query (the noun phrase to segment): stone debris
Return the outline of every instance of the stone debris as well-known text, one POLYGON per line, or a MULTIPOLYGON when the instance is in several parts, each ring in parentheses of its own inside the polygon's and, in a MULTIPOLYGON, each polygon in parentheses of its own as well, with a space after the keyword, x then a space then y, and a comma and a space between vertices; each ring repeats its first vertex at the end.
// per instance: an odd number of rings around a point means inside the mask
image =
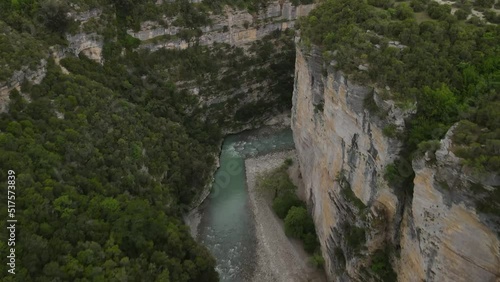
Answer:
POLYGON ((278 167, 283 164, 284 160, 291 157, 295 158, 295 150, 268 154, 260 157, 247 159, 245 162, 247 183, 252 211, 256 222, 257 250, 257 266, 252 281, 259 282, 275 281, 290 282, 312 281, 317 282, 326 281, 323 273, 310 264, 308 254, 303 250, 301 245, 287 237, 284 232, 283 223, 274 213, 264 195, 256 190, 256 178, 260 174, 278 167))

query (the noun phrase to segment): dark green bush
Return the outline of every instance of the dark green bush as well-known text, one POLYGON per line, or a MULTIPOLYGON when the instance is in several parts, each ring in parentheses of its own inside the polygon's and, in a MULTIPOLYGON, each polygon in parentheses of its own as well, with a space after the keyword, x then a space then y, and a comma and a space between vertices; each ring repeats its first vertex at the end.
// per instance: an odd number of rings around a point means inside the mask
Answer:
POLYGON ((478 7, 487 8, 491 8, 495 2, 495 0, 475 0, 474 2, 473 0, 473 5, 478 7))
POLYGON ((425 10, 426 8, 426 3, 424 1, 420 0, 411 0, 410 3, 411 8, 416 12, 421 12, 425 10))
POLYGON ((445 20, 450 14, 451 12, 451 6, 449 5, 442 5, 436 2, 432 1, 428 4, 427 9, 427 11, 430 17, 433 19, 445 20))
POLYGON ((303 207, 294 207, 296 206, 290 208, 285 218, 285 231, 286 235, 291 237, 298 238, 302 238, 306 232, 310 230, 310 225, 312 221, 305 208, 303 207))
POLYGON ((365 233, 365 229, 362 227, 360 227, 352 225, 347 225, 345 231, 346 231, 345 236, 346 242, 347 240, 347 244, 353 251, 358 251, 362 248, 366 241, 365 233))
POLYGON ((406 3, 401 3, 400 5, 396 6, 396 18, 400 20, 404 20, 410 18, 412 18, 414 13, 412 8, 406 3))
POLYGON ((486 10, 484 13, 484 15, 487 21, 489 21, 491 23, 499 24, 500 22, 500 15, 498 15, 495 11, 491 10, 486 10))
POLYGON ((309 233, 304 234, 301 239, 303 240, 304 244, 304 248, 308 253, 312 253, 318 248, 319 244, 318 239, 315 233, 307 232, 309 233))
POLYGON ((397 281, 397 274, 395 273, 389 260, 389 255, 387 249, 379 249, 372 254, 371 259, 371 270, 379 277, 381 281, 388 282, 393 282, 397 281))
POLYGON ((274 211, 281 219, 285 218, 290 208, 294 206, 303 206, 302 202, 297 196, 294 191, 289 191, 291 192, 286 192, 281 195, 278 195, 273 201, 273 202, 272 206, 274 211))
POLYGON ((393 6, 394 2, 393 0, 368 0, 368 4, 372 5, 373 6, 386 9, 389 8, 393 6))
POLYGON ((323 268, 325 261, 320 252, 318 251, 319 252, 315 252, 312 257, 311 260, 313 264, 314 265, 318 268, 323 268))
POLYGON ((463 9, 458 9, 454 14, 457 18, 459 20, 465 20, 469 14, 470 13, 468 13, 463 9))

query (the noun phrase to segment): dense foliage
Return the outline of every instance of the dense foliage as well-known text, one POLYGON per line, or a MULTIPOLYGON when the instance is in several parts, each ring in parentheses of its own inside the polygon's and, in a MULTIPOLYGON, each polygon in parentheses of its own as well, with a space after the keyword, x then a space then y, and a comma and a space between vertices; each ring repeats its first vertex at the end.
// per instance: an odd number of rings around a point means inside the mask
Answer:
POLYGON ((195 86, 199 89, 199 95, 204 96, 204 99, 214 99, 219 101, 204 109, 212 120, 227 127, 236 127, 243 124, 259 120, 276 111, 290 110, 293 81, 293 74, 295 51, 292 39, 293 31, 281 32, 277 31, 261 40, 252 44, 247 51, 224 44, 216 44, 210 47, 196 45, 191 48, 179 51, 171 50, 162 50, 152 53, 145 51, 139 51, 134 59, 141 68, 141 72, 145 73, 147 69, 154 77, 184 82, 179 88, 187 88, 195 86), (245 103, 243 107, 238 106, 243 100, 248 99, 249 92, 255 92, 260 99, 245 103))
MULTIPOLYGON (((160 277, 168 277, 172 281, 204 281, 202 277, 218 278, 213 268, 214 262, 203 248, 195 243, 179 220, 178 215, 208 178, 213 158, 210 154, 216 144, 194 138, 195 132, 173 120, 167 114, 150 112, 147 107, 136 104, 99 82, 78 74, 64 75, 51 61, 47 75, 40 85, 23 87, 23 93, 30 93, 32 101, 28 103, 16 90, 12 92, 9 114, 3 114, 0 120, 0 165, 3 175, 8 168, 17 172, 19 221, 24 223, 19 232, 19 276, 23 281, 60 279, 71 280, 84 278, 92 280, 111 280, 115 277, 127 277, 136 280, 146 277, 152 281, 160 277)), ((174 96, 175 90, 159 89, 165 99, 174 96)), ((83 61, 82 68, 91 72, 90 62, 83 61)), ((150 106, 162 102, 153 98, 148 101, 150 106)), ((104 70, 99 77, 105 76, 104 70)))
MULTIPOLYGON (((196 244, 178 217, 207 179, 211 170, 215 140, 200 134, 197 141, 196 125, 178 123, 183 120, 175 114, 174 102, 168 106, 172 118, 177 116, 179 121, 172 120, 165 112, 150 112, 147 107, 126 99, 126 87, 120 84, 121 90, 112 90, 113 85, 107 85, 78 74, 63 75, 51 62, 47 75, 42 84, 34 86, 24 85, 22 93, 29 93, 32 99, 30 103, 16 91, 12 92, 9 114, 3 114, 0 120, 0 167, 16 170, 18 190, 17 200, 18 220, 23 223, 18 235, 19 268, 16 278, 26 281, 78 280, 107 281, 127 277, 134 280, 183 281, 217 281, 217 275, 213 268, 214 262, 203 247, 196 244)), ((167 88, 159 88, 157 93, 162 93, 162 99, 172 99, 176 92, 167 88)), ((158 105, 164 100, 152 98, 148 99, 148 106, 158 105)), ((90 63, 83 61, 82 68, 91 71, 90 63)), ((2 242, 2 252, 8 247, 2 242)))
MULTIPOLYGON (((391 97, 399 102, 402 107, 409 107, 416 100, 417 113, 408 124, 409 130, 406 139, 409 151, 414 151, 420 143, 432 139, 440 139, 452 124, 460 120, 469 120, 469 126, 484 133, 483 138, 459 138, 462 146, 482 147, 483 149, 469 163, 479 170, 499 171, 498 160, 489 156, 499 156, 495 145, 500 139, 500 134, 498 130, 500 90, 500 26, 485 24, 480 21, 475 24, 466 23, 450 13, 450 7, 427 1, 395 4, 391 1, 330 0, 322 4, 309 14, 301 23, 304 44, 309 47, 311 43, 321 46, 325 50, 324 56, 337 62, 337 67, 347 73, 352 78, 364 84, 371 84, 379 90, 390 86, 391 97), (358 65, 369 65, 368 71, 359 70, 358 65), (417 10, 426 10, 417 16, 412 11, 412 6, 417 10)), ((460 154, 470 160, 467 153, 460 154)))
POLYGON ((19 33, 0 20, 0 81, 5 81, 11 78, 15 71, 21 70, 22 67, 27 67, 33 70, 41 64, 41 60, 48 56, 43 51, 45 47, 44 43, 36 40, 30 35, 26 33, 19 33))
MULTIPOLYGON (((195 42, 200 33, 199 27, 210 23, 207 3, 191 4, 186 1, 164 1, 160 6, 154 1, 81 0, 68 2, 59 0, 0 1, 0 82, 8 81, 14 72, 26 68, 42 71, 40 59, 47 59, 45 79, 38 86, 25 82, 20 91, 11 91, 8 112, 0 115, 0 166, 4 172, 8 169, 15 170, 17 178, 17 218, 22 225, 18 232, 16 276, 4 281, 171 281, 218 281, 214 260, 207 250, 192 239, 180 218, 210 179, 222 130, 238 128, 241 124, 256 123, 262 114, 290 107, 294 51, 291 33, 276 33, 246 50, 222 44, 207 47, 195 45, 185 50, 162 50, 155 52, 137 49, 141 42, 125 33, 128 28, 137 29, 143 20, 156 20, 165 25, 171 24, 184 28, 178 36, 195 42), (82 32, 97 32, 104 37, 103 65, 84 57, 67 57, 56 63, 50 56, 49 46, 67 44, 64 34, 82 32), (66 15, 68 11, 73 14, 87 11, 93 8, 102 9, 102 15, 79 26, 66 15), (254 102, 239 110, 245 91, 236 96, 243 86, 266 97, 266 102, 254 102), (200 107, 200 97, 221 101, 200 107), (163 22, 163 15, 177 18, 173 23, 163 22), (199 89, 198 97, 190 93, 193 88, 199 89)), ((8 247, 2 238, 0 249, 4 255, 8 247)), ((6 203, 6 194, 1 194, 0 200, 6 203)), ((3 264, 0 271, 6 273, 7 265, 3 264)), ((0 214, 6 219, 5 209, 0 214)), ((5 221, 0 226, 5 229, 5 221)))

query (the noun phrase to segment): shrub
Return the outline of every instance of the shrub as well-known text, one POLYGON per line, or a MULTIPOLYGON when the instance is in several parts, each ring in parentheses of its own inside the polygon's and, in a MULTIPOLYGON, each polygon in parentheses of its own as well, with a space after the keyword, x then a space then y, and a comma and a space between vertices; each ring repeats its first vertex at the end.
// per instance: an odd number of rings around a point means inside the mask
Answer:
MULTIPOLYGON (((500 132, 497 130, 489 130, 483 126, 469 121, 461 121, 455 129, 452 138, 454 146, 453 150, 456 155, 464 159, 465 164, 480 171, 486 170, 494 172, 500 170, 499 153, 500 155, 500 132)), ((491 128, 494 128, 498 126, 494 122, 487 125, 491 128)), ((495 114, 493 108, 498 106, 493 103, 491 106, 492 110, 491 115, 495 114)), ((491 121, 496 119, 485 119, 491 121)), ((487 110, 486 108, 481 111, 487 110)))
POLYGON ((133 49, 139 47, 139 46, 141 42, 140 40, 128 34, 127 34, 121 38, 120 43, 127 49, 133 49))
POLYGON ((296 187, 291 180, 288 175, 285 164, 284 165, 272 171, 265 174, 258 179, 258 188, 267 191, 274 191, 275 197, 282 197, 286 195, 290 197, 294 196, 288 194, 295 194, 296 187))
POLYGON ((347 225, 346 230, 346 240, 349 247, 355 251, 359 251, 364 244, 366 240, 365 236, 365 232, 364 228, 350 225, 347 225))
POLYGON ((315 233, 313 233, 309 232, 302 236, 303 237, 302 239, 304 243, 304 248, 308 253, 312 253, 318 248, 319 244, 318 239, 315 233))
POLYGON ((325 261, 320 252, 315 252, 311 258, 311 262, 318 268, 323 268, 325 261))
POLYGON ((324 108, 324 102, 320 102, 322 103, 319 103, 315 105, 315 110, 314 108, 315 113, 318 113, 323 112, 324 108))
POLYGON ((282 195, 278 195, 273 201, 273 202, 272 206, 274 211, 278 216, 279 218, 284 219, 287 215, 291 207, 296 206, 300 206, 304 205, 302 203, 295 193, 295 192, 292 191, 285 193, 282 195))
POLYGON ((449 16, 451 12, 451 6, 449 5, 441 5, 436 2, 432 1, 427 7, 427 11, 429 15, 432 19, 436 19, 443 20, 447 18, 447 16, 449 16))
POLYGON ((467 23, 478 26, 481 26, 483 23, 483 21, 478 17, 474 15, 470 17, 467 21, 467 23))
POLYGON ((410 162, 405 159, 397 159, 393 163, 386 166, 384 174, 384 179, 388 181, 391 186, 400 186, 409 178, 413 176, 413 170, 410 162))
POLYGON ((285 219, 285 232, 287 236, 295 237, 296 238, 300 238, 304 232, 303 228, 306 220, 307 220, 307 213, 306 209, 297 207, 291 207, 285 219))
POLYGON ((405 19, 413 17, 413 11, 411 7, 406 3, 402 3, 396 7, 396 17, 400 20, 405 20, 405 19))
POLYGON ((496 23, 496 24, 500 23, 500 16, 496 14, 496 12, 492 10, 488 10, 484 12, 484 14, 485 18, 491 23, 496 23))
POLYGON ((421 12, 425 10, 426 6, 426 4, 421 0, 411 0, 410 5, 412 9, 416 12, 421 12))
POLYGON ((311 217, 307 211, 304 207, 298 207, 294 206, 289 209, 287 216, 285 218, 285 231, 286 235, 292 237, 296 238, 303 239, 305 235, 310 232, 314 232, 314 223, 311 217))
POLYGON ((455 13, 454 15, 456 16, 458 20, 465 20, 469 14, 470 13, 468 13, 463 9, 458 9, 455 13))
POLYGON ((475 0, 473 3, 474 6, 486 8, 491 8, 495 1, 496 0, 475 0))
POLYGON ((392 7, 394 3, 394 1, 390 0, 368 0, 368 4, 372 5, 373 6, 386 9, 392 7))
POLYGON ((52 31, 61 33, 64 32, 69 23, 69 20, 67 16, 69 9, 68 5, 65 1, 57 0, 47 0, 40 3, 39 16, 47 28, 48 28, 52 31))
POLYGON ((382 281, 387 282, 397 281, 397 274, 395 273, 389 260, 388 250, 386 249, 384 250, 380 249, 375 251, 371 258, 371 269, 382 281))
POLYGON ((420 154, 424 154, 427 152, 428 152, 432 155, 430 156, 433 157, 435 152, 440 149, 440 147, 441 145, 439 140, 427 140, 429 141, 424 141, 418 144, 418 151, 420 154))
POLYGON ((383 129, 383 134, 388 137, 392 138, 396 137, 397 130, 397 126, 393 124, 392 124, 385 126, 383 129))

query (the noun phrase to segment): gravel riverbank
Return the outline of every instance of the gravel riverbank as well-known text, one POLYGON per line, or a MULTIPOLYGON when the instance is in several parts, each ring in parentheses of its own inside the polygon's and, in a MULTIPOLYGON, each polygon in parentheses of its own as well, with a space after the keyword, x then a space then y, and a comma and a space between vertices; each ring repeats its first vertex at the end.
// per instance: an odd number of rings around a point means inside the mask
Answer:
POLYGON ((245 160, 247 186, 250 198, 251 207, 254 214, 256 227, 257 245, 257 266, 254 274, 253 281, 258 282, 276 281, 291 282, 313 281, 318 282, 326 281, 324 274, 309 263, 309 256, 303 249, 301 244, 296 240, 290 239, 285 235, 282 220, 277 217, 272 210, 269 198, 256 188, 256 184, 257 176, 262 173, 276 168, 282 164, 286 158, 292 158, 296 163, 295 151, 290 151, 273 153, 258 157, 245 160))

